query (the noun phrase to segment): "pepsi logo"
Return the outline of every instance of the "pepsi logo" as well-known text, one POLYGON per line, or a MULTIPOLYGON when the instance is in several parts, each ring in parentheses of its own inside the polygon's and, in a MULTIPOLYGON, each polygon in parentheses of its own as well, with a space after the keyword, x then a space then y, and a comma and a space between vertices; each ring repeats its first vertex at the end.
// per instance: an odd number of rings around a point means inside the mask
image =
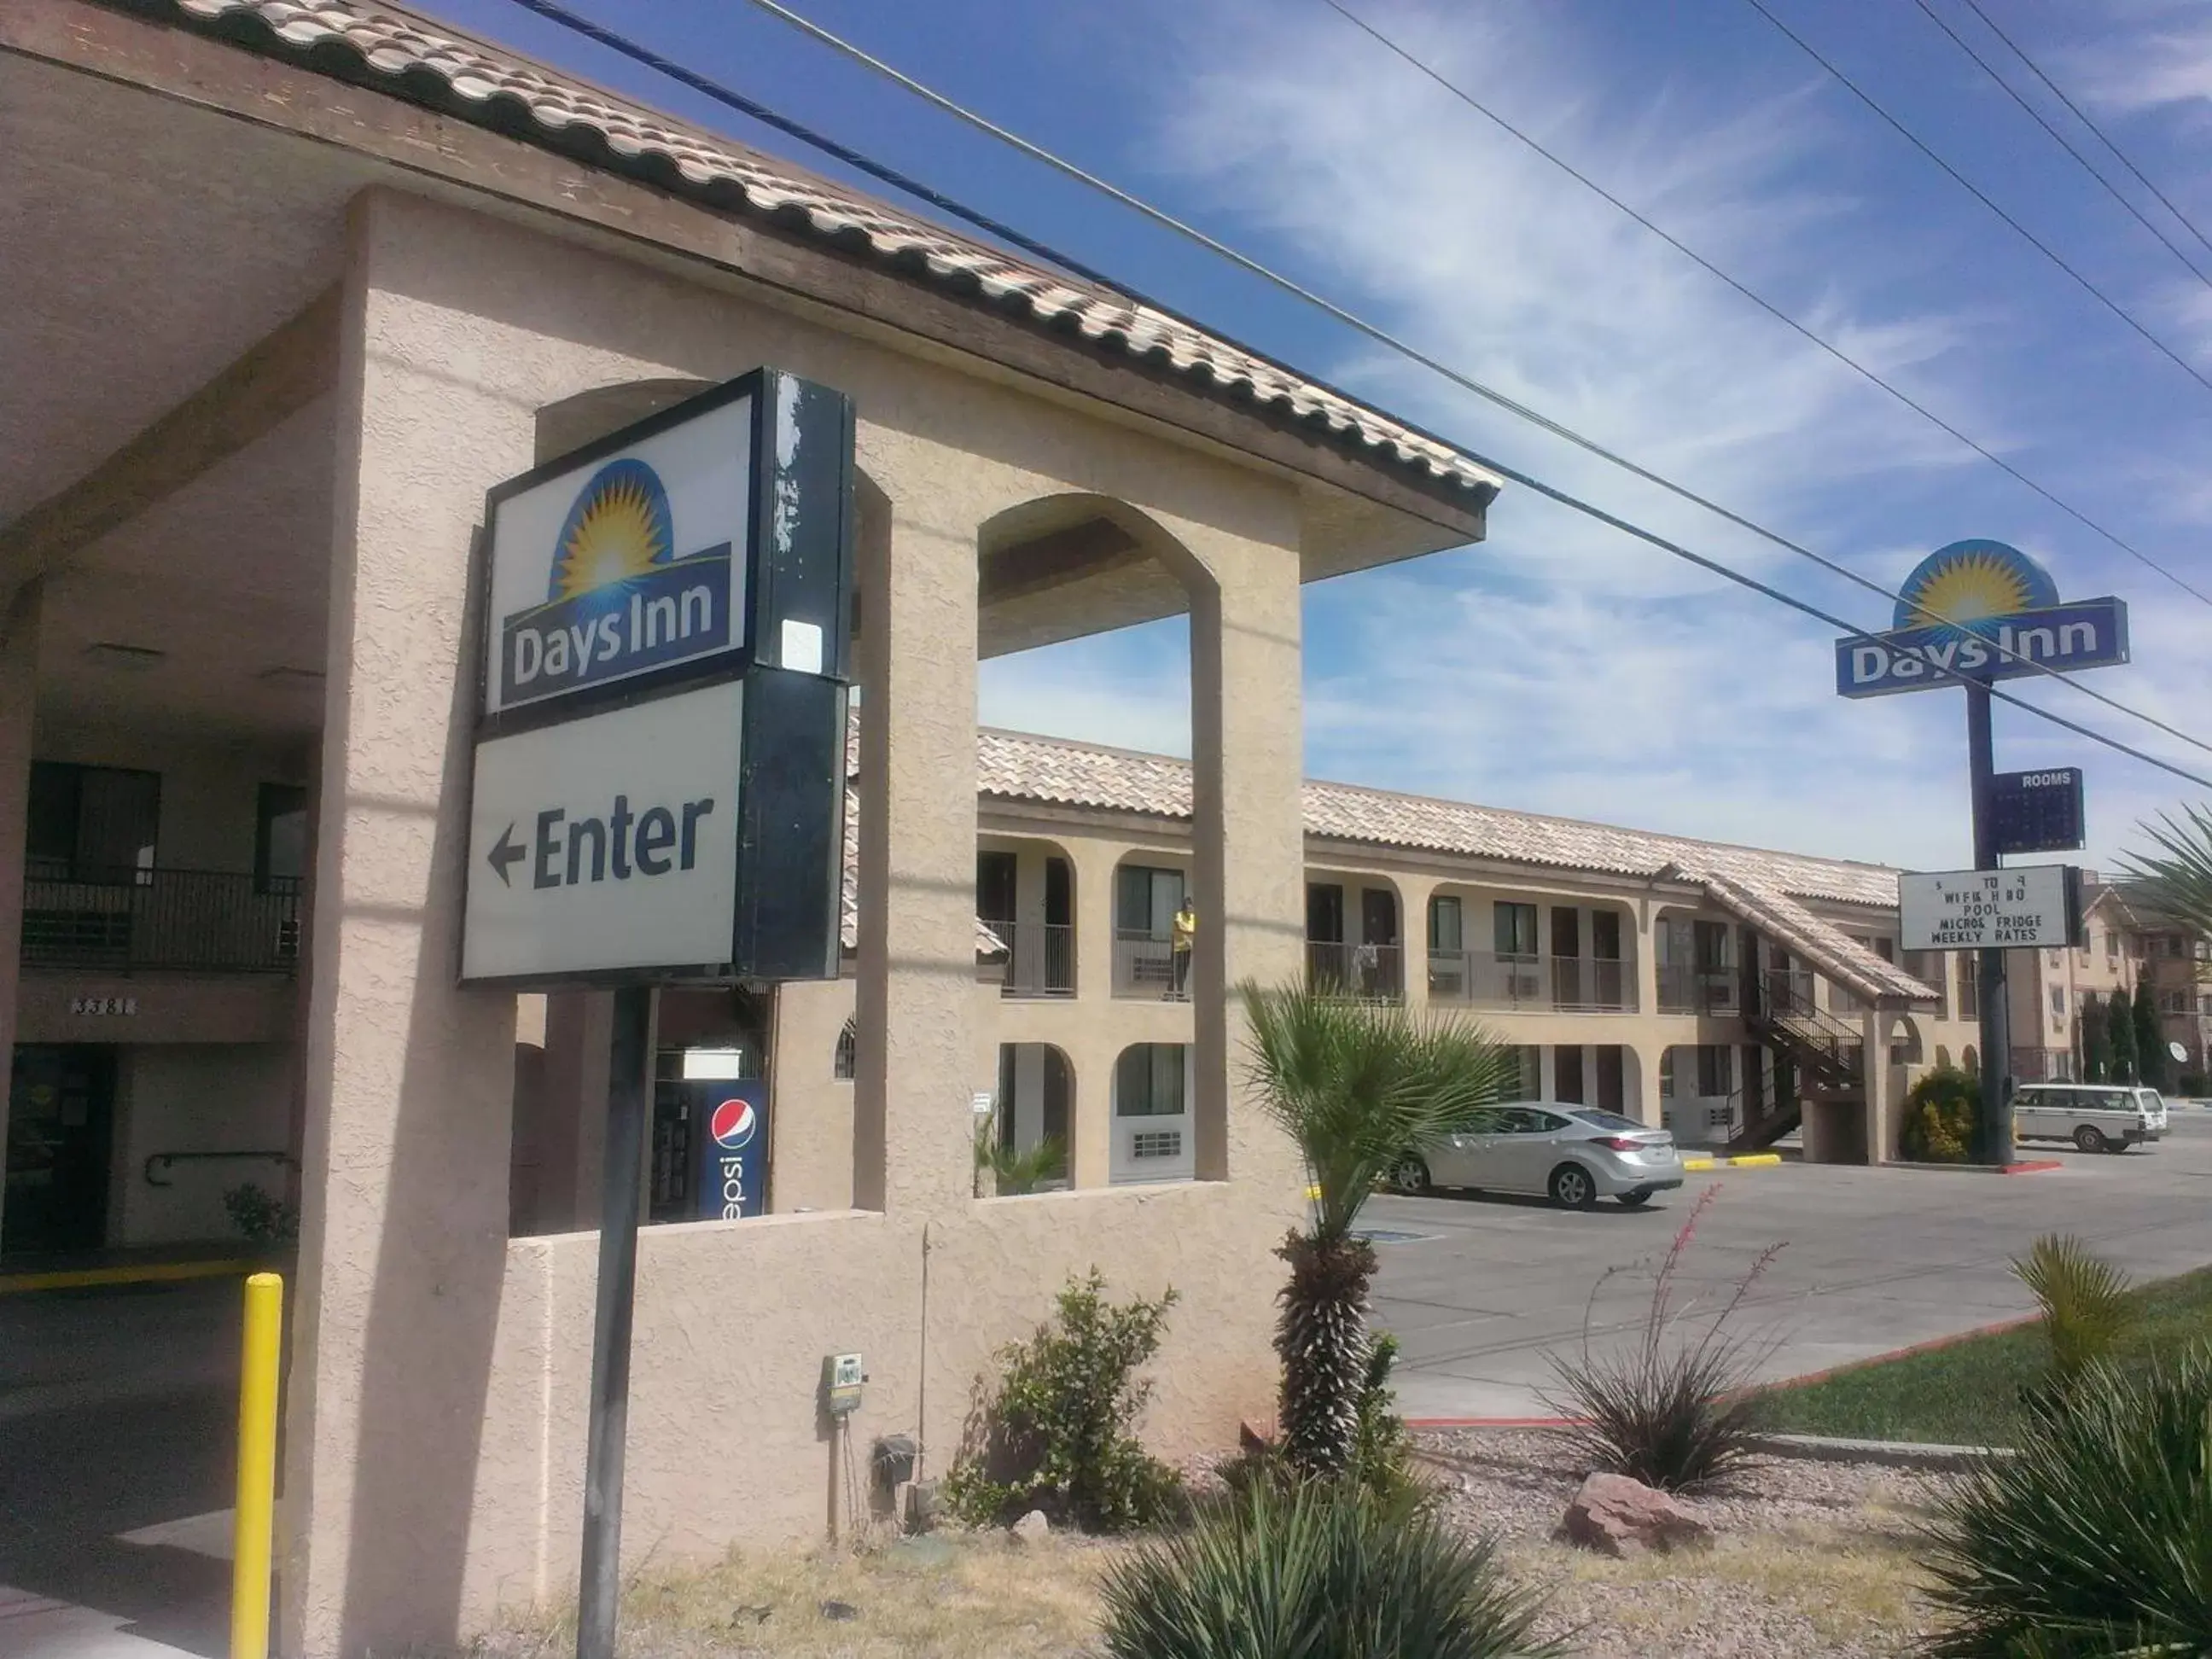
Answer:
POLYGON ((739 1150, 750 1143, 757 1129, 757 1113, 752 1102, 732 1097, 723 1101, 714 1107, 709 1120, 709 1133, 716 1145, 725 1150, 739 1150))

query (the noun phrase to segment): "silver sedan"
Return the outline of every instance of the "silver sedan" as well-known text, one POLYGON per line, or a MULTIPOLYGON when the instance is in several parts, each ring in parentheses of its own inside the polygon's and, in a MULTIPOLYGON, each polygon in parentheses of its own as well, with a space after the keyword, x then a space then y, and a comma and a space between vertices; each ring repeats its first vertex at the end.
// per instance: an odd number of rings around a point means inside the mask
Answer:
POLYGON ((1564 1208, 1590 1208, 1600 1197, 1613 1197, 1627 1206, 1641 1206, 1657 1192, 1681 1187, 1686 1174, 1672 1135, 1607 1111, 1557 1103, 1524 1101, 1483 1109, 1464 1131, 1404 1154, 1394 1171, 1394 1183, 1402 1191, 1419 1193, 1436 1186, 1547 1196, 1564 1208))

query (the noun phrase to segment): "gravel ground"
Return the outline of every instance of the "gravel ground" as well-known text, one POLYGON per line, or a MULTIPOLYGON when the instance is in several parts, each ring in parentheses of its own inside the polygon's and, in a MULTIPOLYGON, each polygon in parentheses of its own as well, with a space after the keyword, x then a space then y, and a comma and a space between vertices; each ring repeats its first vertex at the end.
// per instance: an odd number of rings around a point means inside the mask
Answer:
POLYGON ((1573 1650, 1591 1659, 1868 1659, 1911 1653, 1929 1628, 1930 1611, 1918 1592, 1911 1537, 1942 1491, 1945 1477, 1874 1467, 1777 1460, 1695 1504, 1718 1534, 1711 1549, 1615 1562, 1550 1541, 1580 1480, 1550 1435, 1536 1431, 1425 1431, 1417 1437, 1422 1455, 1447 1492, 1448 1511, 1472 1529, 1496 1534, 1514 1571, 1549 1595, 1544 1633, 1571 1637, 1573 1650))

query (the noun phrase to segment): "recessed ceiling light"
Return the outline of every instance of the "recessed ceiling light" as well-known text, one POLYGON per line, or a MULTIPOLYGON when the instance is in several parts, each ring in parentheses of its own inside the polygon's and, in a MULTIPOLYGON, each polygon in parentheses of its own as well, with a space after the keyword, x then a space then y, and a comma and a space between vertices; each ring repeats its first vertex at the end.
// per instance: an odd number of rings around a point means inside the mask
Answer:
POLYGON ((161 649, 117 641, 94 641, 87 647, 86 654, 110 666, 131 670, 143 670, 155 666, 166 659, 168 653, 161 649))

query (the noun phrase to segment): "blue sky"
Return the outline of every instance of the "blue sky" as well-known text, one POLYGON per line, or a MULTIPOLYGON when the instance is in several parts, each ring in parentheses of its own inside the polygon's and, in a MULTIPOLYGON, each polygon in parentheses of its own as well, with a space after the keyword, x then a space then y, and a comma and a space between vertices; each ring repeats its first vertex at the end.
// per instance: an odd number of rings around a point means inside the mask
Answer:
MULTIPOLYGON (((1808 344, 1398 61, 1317 0, 1133 0, 1113 8, 793 0, 807 15, 1028 137, 1114 179, 1606 443, 1893 586, 1927 550, 1968 535, 2013 541, 2047 563, 2068 598, 2116 593, 2131 602, 2135 664, 2094 674, 2099 690, 2212 735, 2212 613, 1808 344)), ((1497 0, 1481 4, 1346 2, 1638 209, 2087 514, 2212 592, 2212 393, 2149 347, 1831 80, 1744 0, 1497 0)), ((1833 696, 1830 631, 1510 488, 1482 544, 1308 590, 1307 768, 1313 775, 1759 844, 1938 867, 1968 862, 1962 706, 1954 690, 1851 703, 1833 696)), ((597 19, 1012 222, 1245 342, 1875 628, 1887 623, 1881 601, 1548 438, 875 81, 739 0, 568 0, 597 19)), ((2130 218, 1908 0, 1769 0, 1778 12, 1997 201, 2208 375, 2212 375, 2212 290, 2130 218)), ((2212 10, 2194 0, 1983 0, 1995 16, 2201 226, 2212 232, 2212 10)), ((1173 623, 987 664, 981 714, 991 722, 1144 747, 1188 749, 1186 640, 1173 623)), ((2134 842, 2134 822, 2197 793, 2190 785, 2001 707, 1997 764, 2087 768, 2093 862, 2134 842)), ((822 159, 501 0, 427 0, 439 15, 827 172, 822 159)), ((2014 684, 2023 696, 2205 771, 2212 758, 2052 684, 2014 684)), ((2058 121, 2067 117, 1958 0, 1929 1, 2058 121)), ((2161 218, 2209 274, 2212 255, 2161 218)), ((2131 185, 2086 132, 2075 143, 2131 185)))

